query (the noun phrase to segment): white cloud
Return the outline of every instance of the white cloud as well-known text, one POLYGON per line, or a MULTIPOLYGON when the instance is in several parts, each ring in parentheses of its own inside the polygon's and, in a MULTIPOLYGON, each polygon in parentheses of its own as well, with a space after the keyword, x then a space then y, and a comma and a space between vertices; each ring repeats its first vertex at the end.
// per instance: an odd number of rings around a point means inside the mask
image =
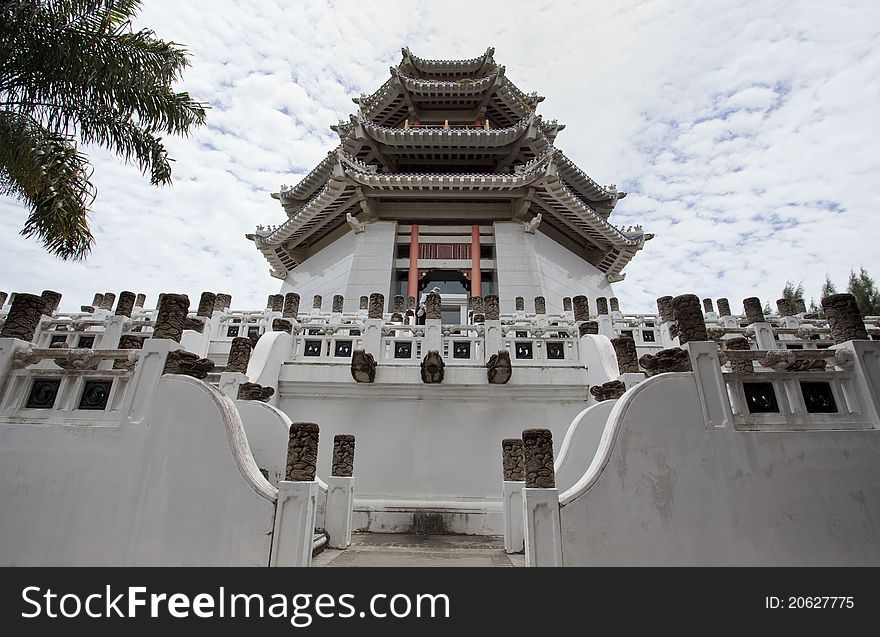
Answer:
POLYGON ((97 242, 92 258, 81 264, 60 263, 17 235, 26 215, 21 204, 0 198, 6 290, 37 291, 47 288, 62 290, 64 310, 89 302, 95 291, 128 289, 147 292, 186 291, 194 301, 202 290, 232 292, 236 307, 260 307, 280 285, 267 274, 268 264, 243 236, 257 225, 282 222, 281 206, 267 195, 283 183, 294 184, 339 141, 328 127, 355 110, 350 98, 377 89, 406 44, 422 57, 473 57, 490 45, 518 87, 547 96, 538 111, 568 124, 556 143, 592 177, 630 191, 611 218, 618 226, 640 223, 657 235, 628 267, 628 279, 615 287, 625 311, 652 310, 656 296, 689 292, 738 301, 753 294, 773 303, 787 279, 804 280, 809 294, 817 295, 826 271, 843 288, 849 269, 861 266, 880 276, 872 214, 880 207, 880 156, 874 147, 880 128, 875 114, 880 95, 880 4, 764 1, 531 3, 527 2, 256 2, 155 0, 146 4, 138 23, 187 46, 194 57, 181 86, 212 106, 207 126, 187 138, 167 140, 175 162, 173 188, 152 189, 138 171, 99 149, 91 151, 99 193, 92 216, 97 242))

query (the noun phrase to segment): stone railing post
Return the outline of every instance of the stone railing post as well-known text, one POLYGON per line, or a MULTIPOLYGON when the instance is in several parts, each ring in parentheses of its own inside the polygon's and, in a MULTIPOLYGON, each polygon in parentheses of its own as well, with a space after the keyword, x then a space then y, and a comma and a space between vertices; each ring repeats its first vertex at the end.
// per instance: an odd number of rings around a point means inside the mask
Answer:
POLYGON ((705 298, 702 300, 704 313, 706 319, 714 322, 718 320, 718 315, 715 311, 713 304, 712 298, 705 298))
POLYGON ((183 294, 166 294, 161 295, 158 313, 155 322, 152 337, 158 339, 168 339, 179 343, 181 339, 190 304, 188 296, 183 294))
POLYGON ((821 304, 827 318, 832 339, 836 345, 853 340, 868 340, 868 336, 863 319, 855 298, 852 294, 845 293, 832 295, 822 298, 821 304))
POLYGON ((135 303, 135 307, 143 309, 146 301, 146 296, 143 292, 136 295, 135 303))
POLYGON ((638 361, 638 356, 635 341, 630 337, 622 336, 610 340, 613 346, 617 357, 618 368, 620 374, 640 373, 638 361))
POLYGON ((524 297, 515 297, 515 316, 518 318, 523 318, 525 315, 524 306, 525 308, 524 297))
POLYGON ((249 338, 239 336, 232 339, 225 369, 221 372, 219 382, 219 389, 233 400, 238 400, 240 387, 248 381, 247 370, 253 346, 249 338))
POLYGON ((440 294, 431 292, 427 297, 426 304, 425 339, 423 349, 425 353, 433 350, 442 351, 442 330, 441 319, 442 315, 441 306, 442 300, 440 294))
POLYGON ((502 499, 504 530, 504 544, 506 553, 521 553, 524 549, 523 524, 523 508, 522 491, 525 485, 524 472, 523 443, 521 439, 512 438, 502 440, 502 462, 503 468, 502 499))
POLYGON ((769 350, 777 348, 776 340, 771 325, 767 323, 762 309, 760 300, 756 297, 750 297, 743 300, 743 304, 747 321, 749 325, 746 331, 754 334, 757 349, 762 350, 769 350))
POLYGON ((0 333, 0 338, 14 338, 29 342, 33 340, 45 307, 45 298, 36 295, 23 293, 16 293, 12 301, 5 322, 0 333))
POLYGON ((318 485, 315 479, 319 432, 318 424, 312 423, 293 423, 290 428, 285 479, 278 484, 278 496, 270 562, 270 566, 291 566, 306 567, 310 566, 315 525, 318 485))
POLYGON ((597 311, 597 320, 599 327, 599 333, 611 339, 616 336, 613 326, 613 319, 609 316, 608 305, 608 301, 606 297, 599 297, 596 299, 597 311))
POLYGON ((62 294, 56 291, 48 290, 44 290, 40 296, 45 300, 45 305, 44 314, 51 317, 57 310, 60 304, 62 294))
POLYGON ((343 295, 334 295, 332 301, 332 313, 338 314, 342 314, 344 305, 344 299, 343 295))
POLYGON ((672 304, 673 297, 669 296, 663 296, 656 299, 660 323, 659 329, 661 337, 661 343, 664 348, 677 347, 679 343, 678 338, 677 326, 675 325, 672 304))
POLYGON ((296 293, 291 292, 286 294, 284 298, 284 303, 282 313, 282 318, 293 319, 297 319, 298 317, 300 302, 300 296, 296 293))
POLYGON ((728 299, 726 298, 718 298, 717 303, 718 311, 723 327, 735 328, 739 326, 737 319, 732 316, 728 299))
POLYGON ((672 301, 673 319, 676 324, 680 345, 693 341, 709 341, 705 323, 700 306, 700 302, 697 296, 692 294, 686 294, 675 297, 672 301))
POLYGON ((384 325, 384 310, 385 302, 384 295, 380 293, 373 293, 369 296, 368 303, 368 310, 362 342, 363 349, 374 357, 376 363, 381 362, 382 357, 382 333, 384 325))
POLYGON ((498 295, 486 295, 484 299, 485 321, 484 325, 485 329, 485 355, 486 363, 490 359, 492 355, 503 349, 503 336, 500 318, 500 303, 498 295))
POLYGON ((552 437, 549 429, 525 429, 522 435, 524 454, 524 470, 525 486, 522 492, 523 496, 525 566, 562 566, 562 539, 558 489, 556 489, 552 437))
POLYGON ((329 537, 328 544, 331 548, 344 549, 351 544, 354 478, 353 473, 355 450, 355 436, 348 434, 338 434, 334 438, 331 475, 326 482, 328 486, 325 519, 325 529, 329 537))

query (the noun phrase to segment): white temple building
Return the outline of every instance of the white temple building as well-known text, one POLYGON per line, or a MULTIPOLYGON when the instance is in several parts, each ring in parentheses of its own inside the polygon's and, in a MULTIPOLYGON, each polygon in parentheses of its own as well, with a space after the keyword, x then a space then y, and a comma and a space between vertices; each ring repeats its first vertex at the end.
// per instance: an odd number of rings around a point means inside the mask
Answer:
POLYGON ((131 291, 100 293, 78 313, 59 313, 57 292, 19 293, 0 310, 0 564, 72 564, 307 565, 322 545, 345 549, 353 531, 503 536, 508 553, 525 552, 526 565, 880 564, 880 319, 862 316, 849 294, 825 298, 821 316, 808 314, 802 300, 778 300, 778 315, 764 316, 759 299, 744 299, 744 314, 735 316, 727 299, 659 296, 657 314, 622 312, 611 286, 624 280, 624 268, 653 235, 613 225, 613 210, 627 194, 595 182, 556 146, 563 125, 536 113, 542 97, 514 86, 490 50, 469 60, 424 60, 407 50, 378 91, 354 99, 358 111, 333 127, 341 143, 299 183, 271 195, 282 204, 273 221, 248 235, 282 285, 260 310, 233 310, 229 295, 204 291, 194 312, 186 295, 167 293, 150 306, 131 291))

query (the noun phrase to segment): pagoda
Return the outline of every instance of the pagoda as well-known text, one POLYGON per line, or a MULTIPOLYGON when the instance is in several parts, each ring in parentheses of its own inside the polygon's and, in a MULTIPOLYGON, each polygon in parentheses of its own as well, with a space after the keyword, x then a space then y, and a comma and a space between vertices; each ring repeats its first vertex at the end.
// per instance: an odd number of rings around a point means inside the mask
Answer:
POLYGON ((378 291, 415 298, 435 287, 442 293, 444 322, 466 322, 463 308, 466 298, 496 293, 501 299, 501 311, 513 311, 514 298, 546 297, 549 311, 562 311, 560 300, 570 296, 614 297, 610 284, 624 279, 623 269, 651 236, 638 227, 622 230, 608 222, 616 203, 627 194, 595 182, 556 147, 556 137, 565 125, 536 113, 543 96, 518 89, 495 60, 493 47, 477 58, 461 60, 423 60, 404 47, 400 63, 390 69, 390 78, 372 94, 356 97, 357 112, 332 127, 341 143, 296 185, 273 193, 287 217, 277 226, 260 226, 248 236, 269 262, 271 275, 284 281, 281 293, 343 295, 347 310, 355 310, 359 297, 378 291))

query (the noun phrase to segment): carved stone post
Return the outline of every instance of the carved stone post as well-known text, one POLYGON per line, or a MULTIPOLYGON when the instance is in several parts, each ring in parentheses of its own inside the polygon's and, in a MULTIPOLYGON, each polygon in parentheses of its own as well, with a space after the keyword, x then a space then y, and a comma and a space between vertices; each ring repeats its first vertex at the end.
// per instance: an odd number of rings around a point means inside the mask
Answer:
POLYGON ((589 334, 594 335, 599 335, 599 325, 597 321, 582 321, 578 326, 578 330, 579 336, 584 336, 589 334))
POLYGON ((348 434, 337 434, 334 438, 331 475, 338 477, 352 477, 355 451, 355 439, 354 435, 348 434))
POLYGON ((525 478, 525 487, 522 492, 523 496, 525 562, 527 566, 562 566, 562 537, 560 520, 559 493, 556 488, 551 431, 547 429, 526 429, 522 435, 524 450, 525 478))
POLYGON ((868 336, 863 319, 855 298, 852 294, 845 293, 832 295, 822 298, 821 303, 826 315, 834 342, 838 344, 853 340, 867 340, 868 336))
MULTIPOLYGON (((742 337, 736 337, 722 341, 728 351, 745 351, 750 349, 749 339, 742 337)), ((730 360, 731 371, 735 373, 752 373, 754 370, 753 362, 749 360, 730 360)))
POLYGON ((702 302, 705 314, 714 313, 714 309, 713 302, 711 298, 704 298, 702 302))
POLYGON ((798 314, 807 314, 807 308, 804 299, 798 297, 795 301, 795 309, 798 314))
POLYGON ((550 429, 525 429, 522 434, 524 457, 524 467, 526 488, 556 488, 552 436, 550 429))
POLYGON ((631 373, 639 373, 638 356, 635 342, 633 338, 625 336, 621 336, 610 340, 613 346, 617 357, 619 372, 620 374, 631 373))
POLYGON ((602 315, 608 315, 608 302, 606 297, 599 297, 596 299, 597 309, 597 314, 601 316, 602 315))
POLYGON ((672 306, 673 296, 663 296, 665 297, 660 297, 656 300, 660 321, 668 323, 674 321, 673 308, 672 306))
POLYGON ((99 308, 100 308, 103 302, 103 296, 105 296, 101 293, 96 293, 93 298, 92 307, 99 308))
POLYGON ((48 316, 52 316, 59 306, 62 294, 58 292, 50 290, 44 290, 41 295, 45 302, 44 313, 48 316))
POLYGON ((500 310, 499 297, 496 295, 487 295, 484 299, 485 319, 491 321, 495 321, 500 320, 500 310))
POLYGON ((368 310, 369 304, 369 297, 365 295, 360 297, 359 302, 359 310, 368 310))
POLYGON ((351 542, 353 498, 353 490, 354 484, 353 469, 355 450, 355 437, 350 434, 338 434, 334 438, 331 475, 327 481, 327 495, 325 515, 325 530, 329 536, 328 545, 334 548, 345 549, 351 542))
POLYGON ((127 291, 122 291, 119 295, 117 304, 116 306, 115 315, 122 316, 131 317, 136 298, 135 292, 127 291))
MULTIPOLYGON (((123 334, 120 338, 117 347, 119 349, 142 349, 145 340, 144 336, 128 335, 123 334)), ((115 360, 113 364, 113 369, 126 369, 130 370, 134 368, 134 364, 124 360, 115 360)))
POLYGON ((101 309, 109 310, 113 310, 113 305, 116 299, 115 293, 109 292, 104 292, 102 300, 100 306, 101 309))
POLYGON ((143 309, 145 304, 146 299, 146 295, 144 293, 140 293, 136 295, 135 306, 136 307, 143 309))
POLYGON ((373 319, 382 319, 384 314, 384 308, 385 302, 384 295, 380 293, 372 293, 369 298, 368 318, 373 319))
POLYGON ((504 481, 512 481, 521 482, 525 480, 525 473, 523 443, 521 439, 512 438, 502 440, 502 456, 504 481))
POLYGON ((783 298, 776 301, 777 309, 778 313, 780 317, 788 317, 794 315, 794 309, 792 305, 788 299, 783 298))
POLYGON ((201 293, 197 311, 197 316, 207 318, 211 318, 217 298, 217 295, 211 292, 205 292, 201 293))
POLYGON ((300 301, 300 296, 296 293, 292 292, 286 294, 284 298, 284 302, 282 314, 282 318, 292 318, 296 319, 298 316, 300 301))
POLYGON ((396 295, 393 297, 392 308, 392 315, 389 319, 393 322, 402 322, 406 298, 402 295, 396 295))
POLYGON ((472 311, 472 320, 474 324, 483 323, 485 322, 485 315, 483 298, 479 296, 472 296, 470 299, 470 308, 472 311))
POLYGON ((293 423, 290 428, 288 445, 285 480, 292 481, 308 482, 315 480, 319 435, 319 428, 317 423, 293 423))
POLYGON ((755 297, 750 297, 743 300, 743 304, 748 324, 759 323, 764 323, 766 322, 759 298, 755 297))
POLYGON ((520 312, 524 311, 524 298, 522 297, 516 297, 515 300, 515 311, 520 312))
POLYGON ((215 309, 221 311, 228 310, 231 305, 232 297, 231 295, 223 293, 218 293, 216 298, 215 309))
POLYGON ((587 297, 583 295, 578 295, 573 298, 573 304, 574 320, 577 322, 589 320, 589 306, 587 297))
POLYGON ((524 547, 523 528, 523 510, 522 491, 524 484, 524 467, 523 444, 521 439, 503 439, 502 444, 502 456, 503 472, 502 497, 505 552, 510 553, 517 553, 522 551, 524 547))
POLYGON ((251 340, 247 337, 235 337, 232 341, 228 357, 225 372, 231 372, 246 373, 252 349, 251 340))
POLYGON ((332 301, 332 313, 343 313, 344 298, 342 295, 334 295, 332 301))
POLYGON ((616 297, 612 297, 610 300, 610 308, 611 312, 615 312, 619 313, 620 312, 619 301, 616 297))
POLYGON ((288 333, 288 334, 292 334, 292 325, 290 321, 283 319, 277 318, 272 321, 272 331, 284 331, 288 333))
POLYGON ((572 310, 572 298, 570 297, 564 297, 563 300, 563 311, 566 312, 571 312, 572 310))
POLYGON ((546 314, 546 306, 545 297, 541 296, 537 296, 534 300, 535 312, 536 314, 541 315, 546 314))
POLYGON ((179 343, 181 339, 190 304, 188 296, 183 294, 166 294, 162 295, 152 337, 159 339, 169 339, 179 343))
POLYGON ((676 323, 679 338, 682 345, 690 341, 709 341, 703 315, 700 306, 700 302, 697 296, 692 294, 676 296, 672 301, 673 317, 676 323))
POLYGON ((282 313, 283 312, 284 302, 284 295, 280 294, 274 294, 269 296, 269 303, 268 307, 270 311, 282 313))
POLYGON ((321 310, 322 306, 322 302, 323 300, 321 295, 314 295, 313 300, 313 310, 321 310))
POLYGON ((731 312, 729 302, 727 298, 719 298, 717 301, 718 312, 721 317, 731 316, 731 312))
POLYGON ((5 323, 0 331, 0 338, 17 338, 29 342, 33 339, 45 307, 45 299, 40 296, 23 293, 17 293, 12 300, 5 323))
POLYGON ((441 306, 442 299, 440 294, 432 292, 427 296, 426 303, 426 319, 433 319, 440 320, 442 315, 441 306))

